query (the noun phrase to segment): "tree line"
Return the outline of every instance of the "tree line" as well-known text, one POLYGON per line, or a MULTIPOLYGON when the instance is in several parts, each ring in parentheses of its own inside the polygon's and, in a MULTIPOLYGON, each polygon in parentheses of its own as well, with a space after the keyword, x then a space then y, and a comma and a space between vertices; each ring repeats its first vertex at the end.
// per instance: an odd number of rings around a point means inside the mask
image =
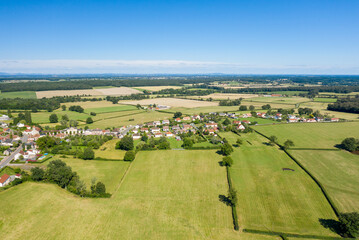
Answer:
POLYGON ((357 98, 350 98, 342 99, 338 99, 337 102, 328 105, 327 109, 330 110, 343 112, 354 113, 359 113, 359 97, 355 97, 357 98))

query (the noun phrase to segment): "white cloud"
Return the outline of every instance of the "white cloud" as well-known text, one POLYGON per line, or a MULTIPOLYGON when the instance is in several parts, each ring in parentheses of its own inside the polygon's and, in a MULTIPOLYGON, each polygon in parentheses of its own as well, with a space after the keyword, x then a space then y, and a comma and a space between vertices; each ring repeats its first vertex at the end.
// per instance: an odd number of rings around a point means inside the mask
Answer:
POLYGON ((336 66, 321 66, 299 65, 259 65, 232 63, 216 62, 172 60, 86 60, 64 59, 52 59, 50 60, 0 60, 0 72, 15 73, 52 73, 56 74, 67 73, 137 73, 191 73, 238 73, 247 74, 251 73, 264 74, 273 74, 277 73, 298 74, 359 74, 359 66, 348 66, 344 67, 336 66))

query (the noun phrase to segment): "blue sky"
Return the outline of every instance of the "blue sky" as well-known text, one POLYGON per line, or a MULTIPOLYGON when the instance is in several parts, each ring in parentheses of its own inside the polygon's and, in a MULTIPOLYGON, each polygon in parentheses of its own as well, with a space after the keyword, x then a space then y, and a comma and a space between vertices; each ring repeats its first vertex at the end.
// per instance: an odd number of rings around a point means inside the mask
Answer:
POLYGON ((258 73, 329 74, 359 74, 359 0, 307 0, 294 1, 290 0, 204 1, 199 0, 163 1, 146 0, 118 1, 82 1, 74 0, 70 1, 0 0, 0 72, 47 73, 227 73, 254 74, 258 73))

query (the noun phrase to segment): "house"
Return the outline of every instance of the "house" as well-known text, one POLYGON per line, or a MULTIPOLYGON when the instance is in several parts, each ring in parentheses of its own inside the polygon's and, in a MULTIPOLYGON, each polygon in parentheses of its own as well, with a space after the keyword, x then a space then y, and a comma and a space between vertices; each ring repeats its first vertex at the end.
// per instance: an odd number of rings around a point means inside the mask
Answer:
POLYGON ((3 187, 10 183, 10 176, 6 174, 3 174, 0 178, 0 187, 3 187))
POLYGON ((3 115, 1 116, 0 117, 0 121, 7 121, 12 119, 7 115, 3 115))
POLYGON ((325 119, 321 117, 317 117, 315 118, 317 122, 323 122, 324 120, 325 119))
POLYGON ((154 127, 155 126, 153 122, 150 122, 146 124, 148 127, 154 127))
POLYGON ((250 113, 245 113, 245 115, 244 113, 242 117, 245 118, 252 117, 252 114, 250 113))
POLYGON ((6 156, 7 156, 11 155, 13 151, 11 149, 7 149, 2 153, 6 156))
POLYGON ((193 118, 191 119, 196 120, 200 120, 202 118, 198 115, 195 115, 191 117, 193 118))
POLYGON ((331 118, 331 122, 339 122, 339 118, 331 118))
POLYGON ((181 130, 180 129, 180 127, 178 126, 172 126, 172 130, 175 131, 181 130))
POLYGON ((288 121, 289 123, 298 122, 298 119, 294 117, 292 117, 288 119, 288 121))
POLYGON ((166 132, 165 135, 167 137, 173 137, 174 136, 172 132, 166 132))
POLYGON ((160 132, 154 134, 155 139, 156 138, 162 137, 163 136, 162 133, 158 133, 160 132))
POLYGON ((244 130, 246 128, 241 124, 240 123, 237 127, 237 130, 244 130))
POLYGON ((247 120, 243 120, 242 123, 245 124, 251 124, 251 122, 247 120))
POLYGON ((168 132, 169 130, 169 126, 163 126, 162 130, 165 132, 168 132))
POLYGON ((76 128, 72 127, 65 129, 66 134, 69 135, 77 135, 79 132, 80 131, 76 128))
POLYGON ((241 121, 236 121, 238 120, 234 121, 233 120, 233 124, 241 124, 241 121))
POLYGON ((167 125, 171 122, 169 120, 162 120, 162 125, 167 125))
POLYGON ((318 122, 313 118, 309 119, 308 118, 306 122, 312 123, 313 122, 318 122))
POLYGON ((184 117, 183 116, 183 121, 190 121, 192 119, 188 116, 184 117))
POLYGON ((160 128, 159 128, 155 127, 157 128, 152 128, 151 131, 152 133, 156 133, 160 132, 160 128))
POLYGON ((138 129, 133 129, 132 132, 136 134, 138 133, 138 129))
POLYGON ((217 123, 206 123, 205 126, 207 128, 217 128, 218 127, 217 123))
POLYGON ((161 123, 160 121, 155 121, 153 122, 154 126, 158 126, 162 124, 161 123))
POLYGON ((183 121, 179 118, 176 118, 175 120, 176 122, 180 122, 183 121))
POLYGON ((133 140, 136 140, 141 139, 141 135, 137 134, 135 134, 132 136, 133 140))
POLYGON ((210 134, 215 134, 215 130, 213 129, 206 129, 205 131, 209 133, 210 134))
POLYGON ((225 113, 219 113, 218 115, 222 117, 224 117, 228 115, 225 113))
POLYGON ((22 128, 25 126, 24 124, 19 122, 17 125, 17 127, 22 128))
POLYGON ((182 129, 184 130, 188 130, 193 128, 191 125, 187 124, 183 124, 182 129))
POLYGON ((148 128, 141 128, 141 132, 144 132, 148 133, 148 131, 149 133, 148 128))

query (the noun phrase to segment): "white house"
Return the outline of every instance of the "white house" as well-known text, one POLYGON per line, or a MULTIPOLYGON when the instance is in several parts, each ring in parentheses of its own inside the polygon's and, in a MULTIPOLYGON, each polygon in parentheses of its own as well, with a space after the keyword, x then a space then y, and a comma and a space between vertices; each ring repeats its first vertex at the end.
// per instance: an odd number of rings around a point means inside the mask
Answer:
POLYGON ((0 187, 3 187, 10 183, 10 176, 6 174, 3 174, 0 178, 0 187))
POLYGON ((137 140, 141 138, 141 135, 137 134, 135 134, 132 136, 133 140, 137 140))
POLYGON ((172 132, 166 132, 165 135, 167 137, 173 137, 174 136, 172 132))
POLYGON ((19 122, 17 125, 17 127, 21 128, 25 126, 24 124, 19 122))
POLYGON ((240 123, 237 127, 238 130, 244 130, 246 128, 241 124, 240 123))
POLYGON ((7 115, 3 115, 1 116, 0 117, 0 121, 4 121, 11 120, 11 118, 7 115))

